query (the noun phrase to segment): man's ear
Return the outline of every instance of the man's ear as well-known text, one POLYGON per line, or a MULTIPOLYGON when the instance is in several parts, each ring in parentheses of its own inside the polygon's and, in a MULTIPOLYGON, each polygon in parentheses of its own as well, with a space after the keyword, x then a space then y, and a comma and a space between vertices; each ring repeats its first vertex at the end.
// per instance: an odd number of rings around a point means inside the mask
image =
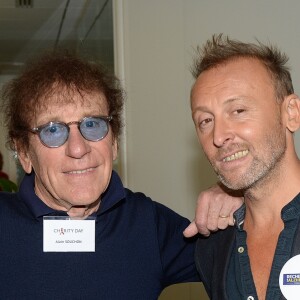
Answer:
POLYGON ((32 167, 31 160, 27 151, 21 150, 19 151, 17 151, 18 159, 20 163, 21 164, 24 171, 28 174, 30 174, 32 170, 32 167))
POLYGON ((294 132, 298 130, 300 126, 300 100, 297 95, 294 94, 287 96, 284 102, 284 108, 286 112, 287 118, 286 123, 286 127, 290 130, 288 131, 294 132))
POLYGON ((113 154, 113 160, 117 160, 116 159, 118 155, 118 143, 117 138, 113 138, 113 145, 112 143, 113 150, 112 148, 113 154))

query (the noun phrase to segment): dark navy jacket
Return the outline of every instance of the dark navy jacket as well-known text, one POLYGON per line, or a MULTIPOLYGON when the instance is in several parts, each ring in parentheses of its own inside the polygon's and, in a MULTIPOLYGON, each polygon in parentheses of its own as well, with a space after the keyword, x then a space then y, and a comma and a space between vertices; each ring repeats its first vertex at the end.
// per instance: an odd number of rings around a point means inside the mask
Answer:
POLYGON ((19 192, 14 194, 0 192, 0 299, 73 299, 107 299, 126 300, 157 299, 163 288, 172 284, 199 280, 194 262, 195 241, 184 239, 182 232, 189 223, 189 221, 162 205, 153 201, 141 193, 134 193, 124 188, 117 174, 113 172, 111 181, 107 190, 103 196, 101 205, 96 217, 96 251, 92 253, 83 252, 81 253, 43 252, 43 216, 64 214, 66 213, 54 211, 43 203, 34 193, 34 175, 26 175, 21 185, 19 192))
POLYGON ((229 227, 225 230, 222 230, 210 235, 210 238, 200 237, 196 246, 196 254, 195 259, 197 267, 199 273, 208 295, 209 295, 210 299, 221 300, 230 300, 226 294, 226 282, 227 272, 230 260, 231 254, 234 244, 234 237, 235 227, 229 227), (205 257, 205 260, 200 258, 205 257))

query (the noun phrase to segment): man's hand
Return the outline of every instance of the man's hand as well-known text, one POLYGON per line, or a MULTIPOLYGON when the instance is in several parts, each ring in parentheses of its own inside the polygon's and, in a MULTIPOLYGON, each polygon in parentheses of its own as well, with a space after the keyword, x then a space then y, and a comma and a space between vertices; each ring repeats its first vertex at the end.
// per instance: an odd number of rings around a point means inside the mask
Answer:
POLYGON ((191 237, 199 233, 205 236, 209 236, 212 231, 216 231, 220 229, 224 229, 230 225, 230 226, 234 225, 233 214, 243 203, 244 199, 239 195, 228 194, 231 193, 225 189, 222 185, 215 185, 209 189, 204 191, 199 194, 197 202, 196 213, 194 221, 185 229, 183 233, 185 237, 191 237))

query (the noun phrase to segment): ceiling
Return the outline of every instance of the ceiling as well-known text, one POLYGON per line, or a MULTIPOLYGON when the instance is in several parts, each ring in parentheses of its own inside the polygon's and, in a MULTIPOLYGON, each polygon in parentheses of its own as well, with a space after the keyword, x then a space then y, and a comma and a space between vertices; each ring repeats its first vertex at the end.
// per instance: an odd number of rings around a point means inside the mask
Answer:
POLYGON ((46 49, 64 48, 75 49, 78 53, 88 55, 92 58, 101 61, 110 68, 113 68, 113 32, 112 9, 112 0, 0 0, 0 74, 14 72, 30 57, 46 49))

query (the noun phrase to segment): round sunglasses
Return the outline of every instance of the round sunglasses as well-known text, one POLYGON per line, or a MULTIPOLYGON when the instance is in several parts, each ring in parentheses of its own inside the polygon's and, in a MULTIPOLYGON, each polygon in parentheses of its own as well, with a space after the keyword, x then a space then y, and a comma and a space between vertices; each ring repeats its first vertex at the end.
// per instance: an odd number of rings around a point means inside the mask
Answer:
POLYGON ((109 123, 112 119, 112 116, 93 116, 89 117, 85 117, 78 121, 74 121, 66 123, 62 122, 50 122, 46 124, 33 128, 30 131, 35 134, 38 134, 39 138, 43 145, 50 148, 56 148, 62 146, 67 140, 69 136, 70 129, 70 125, 76 124, 81 134, 86 140, 91 141, 97 141, 101 140, 108 134, 109 128, 109 123))

